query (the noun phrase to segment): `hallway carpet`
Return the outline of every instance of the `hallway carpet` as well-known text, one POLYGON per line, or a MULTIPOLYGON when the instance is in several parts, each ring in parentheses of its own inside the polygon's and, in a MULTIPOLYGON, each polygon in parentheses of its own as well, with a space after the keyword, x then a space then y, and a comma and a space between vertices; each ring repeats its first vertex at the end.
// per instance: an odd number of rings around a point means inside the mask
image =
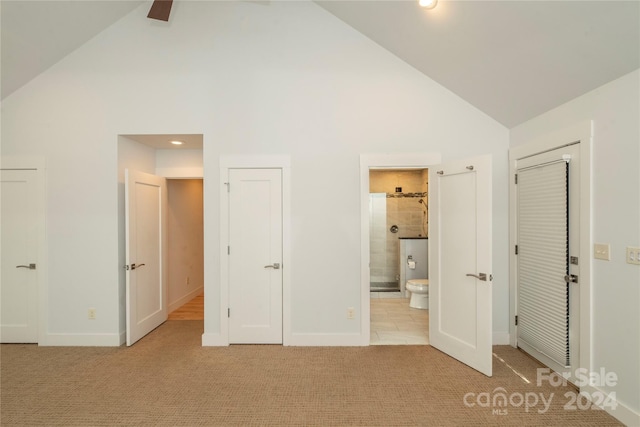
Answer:
POLYGON ((236 345, 222 348, 201 347, 202 321, 169 321, 130 348, 39 347, 34 345, 0 345, 1 369, 0 422, 2 426, 115 426, 119 425, 146 426, 316 426, 463 426, 495 425, 596 426, 620 425, 602 410, 569 410, 562 408, 568 401, 564 394, 574 390, 566 386, 536 385, 536 370, 540 365, 522 353, 508 346, 495 347, 494 376, 490 379, 429 346, 311 347, 288 347, 268 345, 236 345), (526 407, 520 397, 533 401, 534 394, 552 402, 546 410, 542 402, 526 407), (511 399, 505 406, 492 405, 491 400, 502 391, 511 399), (531 381, 528 385, 514 370, 531 381))

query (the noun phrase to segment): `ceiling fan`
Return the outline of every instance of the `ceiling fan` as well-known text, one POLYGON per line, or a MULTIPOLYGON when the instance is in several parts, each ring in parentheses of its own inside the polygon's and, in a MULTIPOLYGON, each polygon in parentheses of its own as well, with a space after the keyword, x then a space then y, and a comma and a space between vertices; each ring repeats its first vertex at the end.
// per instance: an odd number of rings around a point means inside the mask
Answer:
POLYGON ((165 21, 168 21, 173 1, 174 0, 154 0, 147 17, 153 19, 165 21))
MULTIPOLYGON (((153 19, 160 20, 168 22, 173 0, 154 0, 147 17, 153 19)), ((270 0, 244 0, 254 3, 266 5, 270 5, 270 0)), ((433 1, 438 1, 436 0, 430 0, 433 1)))

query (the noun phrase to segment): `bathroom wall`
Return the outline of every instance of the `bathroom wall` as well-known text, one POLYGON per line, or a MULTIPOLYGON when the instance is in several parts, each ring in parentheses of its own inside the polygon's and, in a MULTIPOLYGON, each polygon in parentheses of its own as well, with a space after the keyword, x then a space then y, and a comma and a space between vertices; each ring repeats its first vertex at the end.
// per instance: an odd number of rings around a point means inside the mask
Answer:
MULTIPOLYGON (((425 213, 427 201, 427 197, 420 196, 427 191, 427 170, 371 170, 370 175, 370 194, 386 193, 385 213, 386 223, 383 234, 381 227, 380 212, 369 212, 372 216, 370 240, 371 282, 397 282, 399 274, 399 248, 398 237, 418 237, 427 235, 428 229, 425 213), (398 233, 391 233, 390 228, 395 224, 398 228, 398 233), (396 187, 402 187, 402 193, 396 193, 396 187), (424 200, 424 204, 419 203, 420 198, 424 200), (408 197, 394 197, 396 196, 410 196, 408 197), (416 194, 411 196, 410 192, 416 194)), ((370 205, 375 209, 378 205, 381 212, 382 207, 376 196, 372 196, 370 205)))

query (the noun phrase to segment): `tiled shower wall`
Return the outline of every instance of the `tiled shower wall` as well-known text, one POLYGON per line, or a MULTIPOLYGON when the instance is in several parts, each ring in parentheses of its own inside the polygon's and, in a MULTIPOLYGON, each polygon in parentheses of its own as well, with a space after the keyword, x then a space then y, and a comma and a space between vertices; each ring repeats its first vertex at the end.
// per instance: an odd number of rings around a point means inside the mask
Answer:
POLYGON ((370 193, 378 193, 370 197, 370 269, 372 282, 396 282, 399 275, 399 237, 414 237, 427 236, 428 230, 427 197, 384 197, 381 193, 388 195, 397 195, 395 187, 402 187, 402 193, 424 193, 428 191, 428 170, 397 171, 383 170, 378 171, 370 170, 370 193), (392 225, 398 225, 398 233, 391 233, 390 229, 392 225), (421 198, 425 200, 425 205, 418 202, 421 198))

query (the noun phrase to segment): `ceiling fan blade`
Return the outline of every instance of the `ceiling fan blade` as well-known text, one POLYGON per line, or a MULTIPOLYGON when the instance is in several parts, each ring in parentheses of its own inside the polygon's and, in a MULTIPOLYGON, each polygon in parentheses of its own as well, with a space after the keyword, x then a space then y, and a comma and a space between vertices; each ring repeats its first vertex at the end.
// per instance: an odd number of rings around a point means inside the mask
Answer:
POLYGON ((173 1, 174 0, 154 0, 148 15, 147 17, 153 19, 165 21, 168 21, 173 1))

